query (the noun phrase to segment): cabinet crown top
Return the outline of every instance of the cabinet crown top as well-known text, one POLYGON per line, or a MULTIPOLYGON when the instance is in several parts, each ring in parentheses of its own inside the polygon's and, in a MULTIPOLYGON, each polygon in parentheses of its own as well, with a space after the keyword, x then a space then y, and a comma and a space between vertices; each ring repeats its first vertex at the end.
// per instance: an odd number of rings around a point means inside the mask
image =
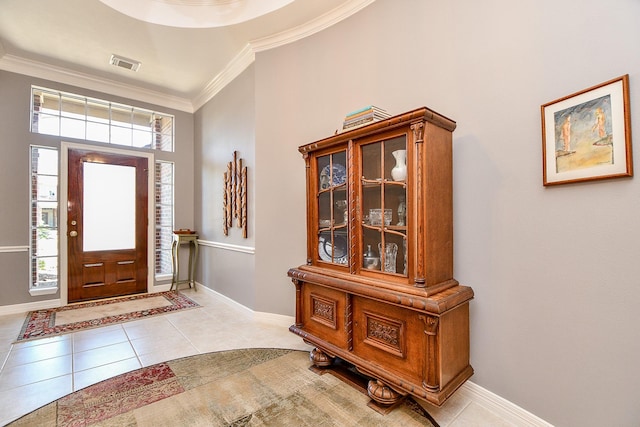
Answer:
POLYGON ((313 151, 332 146, 349 140, 363 137, 373 133, 409 125, 413 123, 424 122, 426 121, 451 132, 456 129, 456 122, 426 107, 423 107, 400 114, 360 127, 351 130, 347 130, 309 144, 303 145, 298 148, 299 152, 303 154, 313 151))

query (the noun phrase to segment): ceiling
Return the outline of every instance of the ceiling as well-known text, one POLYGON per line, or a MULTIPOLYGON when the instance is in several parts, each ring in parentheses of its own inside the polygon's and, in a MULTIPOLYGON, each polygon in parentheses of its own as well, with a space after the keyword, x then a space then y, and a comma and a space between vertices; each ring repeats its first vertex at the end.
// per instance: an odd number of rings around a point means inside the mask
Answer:
POLYGON ((0 0, 0 69, 57 81, 191 112, 197 109, 253 62, 256 53, 294 41, 328 27, 355 13, 375 0, 55 0, 0 0), (141 62, 140 69, 136 72, 111 65, 109 61, 112 54, 141 62))

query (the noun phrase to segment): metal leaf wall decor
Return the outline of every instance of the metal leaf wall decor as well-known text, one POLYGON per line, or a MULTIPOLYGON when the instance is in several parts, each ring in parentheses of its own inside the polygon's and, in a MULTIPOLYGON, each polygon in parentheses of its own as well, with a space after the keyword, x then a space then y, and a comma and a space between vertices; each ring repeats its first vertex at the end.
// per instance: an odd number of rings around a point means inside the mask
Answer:
POLYGON ((225 235, 228 235, 229 228, 233 228, 233 220, 236 219, 237 227, 241 228, 243 233, 243 237, 247 239, 247 167, 242 165, 242 159, 237 158, 237 151, 233 151, 233 160, 227 164, 227 170, 224 174, 223 215, 223 230, 225 235))

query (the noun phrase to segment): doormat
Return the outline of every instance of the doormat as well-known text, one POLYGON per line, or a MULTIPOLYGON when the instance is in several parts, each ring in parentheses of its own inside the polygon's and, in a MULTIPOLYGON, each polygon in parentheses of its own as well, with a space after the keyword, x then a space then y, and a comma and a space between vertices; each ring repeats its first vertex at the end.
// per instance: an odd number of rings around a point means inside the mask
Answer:
POLYGON ((16 342, 42 338, 74 332, 114 324, 126 322, 187 309, 201 307, 197 303, 176 291, 169 291, 159 293, 134 295, 110 299, 68 305, 63 307, 28 312, 26 319, 16 342))

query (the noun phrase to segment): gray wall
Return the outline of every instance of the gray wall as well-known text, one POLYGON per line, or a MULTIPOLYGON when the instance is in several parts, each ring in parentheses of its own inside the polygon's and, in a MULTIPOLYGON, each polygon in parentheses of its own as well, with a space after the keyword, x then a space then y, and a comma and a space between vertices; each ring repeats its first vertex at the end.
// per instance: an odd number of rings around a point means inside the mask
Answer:
POLYGON ((257 54, 255 65, 256 119, 256 278, 256 309, 293 315, 294 293, 285 271, 305 261, 305 222, 304 165, 296 147, 332 134, 348 111, 372 103, 397 114, 424 104, 459 122, 454 134, 455 278, 475 288, 476 298, 471 304, 473 381, 558 426, 637 425, 640 415, 637 398, 640 394, 640 342, 637 331, 640 315, 634 304, 640 299, 639 227, 640 180, 622 179, 544 188, 542 182, 540 105, 624 74, 630 73, 633 129, 640 126, 638 109, 633 106, 640 94, 640 58, 638 54, 640 3, 634 0, 595 1, 557 0, 511 2, 503 0, 481 1, 379 0, 348 20, 301 41, 257 54))
POLYGON ((195 113, 195 160, 196 206, 195 211, 196 227, 202 240, 198 279, 200 283, 252 309, 256 309, 256 284, 254 278, 254 254, 221 248, 220 243, 253 249, 255 244, 255 218, 257 214, 255 207, 255 187, 254 182, 256 174, 255 149, 255 136, 254 67, 250 66, 211 100, 195 113), (223 195, 224 184, 223 175, 227 170, 227 164, 232 161, 234 151, 238 151, 238 158, 243 159, 243 166, 247 166, 247 216, 248 228, 247 239, 243 238, 241 228, 237 227, 235 220, 226 237, 223 232, 223 195))
MULTIPOLYGON (((156 153, 156 159, 174 161, 176 170, 175 215, 175 226, 185 228, 193 228, 194 224, 193 125, 193 114, 186 113, 113 96, 18 74, 0 71, 0 142, 2 149, 0 160, 0 247, 29 245, 30 210, 29 205, 29 145, 39 145, 59 147, 61 140, 80 143, 85 141, 29 133, 31 84, 154 110, 175 115, 175 153, 156 153)), ((59 294, 33 297, 29 294, 29 252, 7 253, 0 252, 0 306, 19 304, 59 298, 59 294)))

